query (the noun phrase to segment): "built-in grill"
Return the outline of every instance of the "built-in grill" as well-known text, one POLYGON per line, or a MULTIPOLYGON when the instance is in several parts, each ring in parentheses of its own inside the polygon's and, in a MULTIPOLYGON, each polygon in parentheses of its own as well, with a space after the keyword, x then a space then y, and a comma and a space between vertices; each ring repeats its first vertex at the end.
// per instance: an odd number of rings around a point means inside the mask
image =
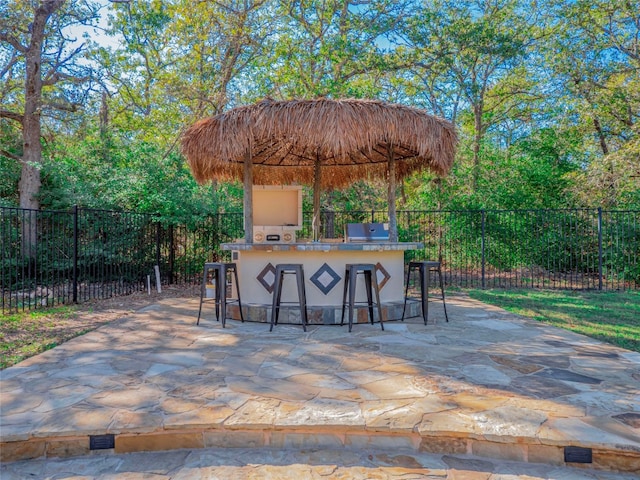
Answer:
POLYGON ((389 234, 388 225, 381 223, 350 223, 345 225, 345 242, 384 242, 389 241, 389 234))

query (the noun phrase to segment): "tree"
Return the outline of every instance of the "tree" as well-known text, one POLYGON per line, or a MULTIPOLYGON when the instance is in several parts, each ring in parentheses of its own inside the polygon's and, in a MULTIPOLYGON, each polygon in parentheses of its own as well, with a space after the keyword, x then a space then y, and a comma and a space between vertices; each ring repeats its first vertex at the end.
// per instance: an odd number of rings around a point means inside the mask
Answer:
POLYGON ((129 132, 132 138, 163 143, 168 151, 174 148, 183 128, 199 118, 219 113, 238 100, 237 92, 229 93, 233 86, 258 54, 262 53, 265 38, 271 31, 269 24, 274 20, 267 10, 267 0, 246 0, 193 2, 189 0, 157 0, 150 2, 130 2, 115 5, 107 33, 119 39, 119 45, 95 49, 104 71, 103 85, 108 94, 107 102, 110 120, 115 127, 129 132))
MULTIPOLYGON (((171 156, 184 129, 197 119, 222 112, 227 107, 255 94, 248 70, 257 56, 263 54, 268 36, 272 33, 275 20, 269 0, 231 0, 223 1, 155 0, 150 2, 130 2, 115 5, 107 33, 119 39, 119 44, 113 47, 99 47, 96 51, 104 72, 104 88, 107 93, 104 111, 108 111, 110 131, 124 131, 135 149, 133 142, 142 142, 158 146, 165 151, 156 158, 148 159, 160 166, 171 156)), ((214 185, 213 203, 223 205, 225 200, 217 195, 218 187, 214 185)))
MULTIPOLYGON (((41 187, 40 168, 42 161, 42 118, 55 110, 74 110, 78 104, 59 85, 64 84, 74 84, 85 80, 77 75, 75 61, 83 49, 83 45, 76 47, 71 46, 73 39, 64 31, 67 27, 92 20, 96 15, 96 7, 87 2, 73 1, 66 5, 64 0, 44 0, 37 2, 25 2, 15 0, 5 3, 0 12, 0 35, 3 65, 1 70, 3 83, 3 102, 10 106, 0 111, 0 117, 11 120, 20 124, 22 136, 22 155, 6 151, 1 153, 21 163, 21 175, 19 183, 19 203, 22 208, 39 209, 38 195, 41 187), (24 78, 23 88, 19 89, 16 85, 20 77, 24 78)), ((32 257, 37 231, 30 219, 23 226, 23 246, 27 257, 32 257)))
POLYGON ((97 7, 88 3, 72 2, 64 10, 65 0, 43 0, 39 2, 24 2, 16 0, 7 3, 0 12, 0 40, 6 42, 2 49, 4 63, 2 67, 3 101, 9 108, 0 110, 0 117, 17 122, 21 125, 23 142, 21 156, 7 151, 2 153, 21 162, 22 170, 19 189, 21 207, 36 209, 40 206, 37 197, 41 183, 39 169, 42 159, 42 117, 50 114, 54 109, 72 111, 79 105, 63 89, 55 87, 62 83, 73 84, 86 80, 85 76, 78 76, 78 66, 74 63, 85 47, 70 45, 75 41, 64 30, 71 25, 89 22, 96 17, 97 7), (19 91, 16 84, 21 76, 25 77, 23 89, 19 91))
POLYGON ((555 9, 556 33, 549 41, 548 65, 553 75, 551 79, 564 96, 556 98, 576 121, 584 136, 584 149, 592 154, 582 171, 576 173, 576 195, 588 204, 597 199, 610 208, 627 203, 635 197, 627 193, 637 185, 634 166, 640 163, 638 143, 640 108, 640 19, 638 12, 640 5, 637 1, 585 0, 574 1, 553 0, 549 2, 549 9, 555 9))
POLYGON ((406 40, 412 50, 414 80, 417 84, 413 91, 423 90, 433 110, 455 120, 463 109, 468 109, 472 119, 472 139, 473 189, 477 189, 480 170, 480 151, 487 129, 497 121, 491 118, 492 111, 513 97, 515 93, 495 88, 498 83, 503 81, 526 59, 529 47, 535 42, 534 27, 536 20, 536 11, 527 11, 520 1, 512 0, 433 0, 424 6, 418 7, 408 24, 406 40))
POLYGON ((278 2, 278 14, 281 20, 273 47, 273 54, 263 58, 260 82, 265 95, 286 99, 295 98, 314 98, 319 96, 338 97, 377 97, 381 91, 381 80, 386 71, 394 67, 389 63, 390 54, 384 46, 389 44, 388 38, 397 28, 406 8, 403 2, 387 0, 346 0, 278 2))

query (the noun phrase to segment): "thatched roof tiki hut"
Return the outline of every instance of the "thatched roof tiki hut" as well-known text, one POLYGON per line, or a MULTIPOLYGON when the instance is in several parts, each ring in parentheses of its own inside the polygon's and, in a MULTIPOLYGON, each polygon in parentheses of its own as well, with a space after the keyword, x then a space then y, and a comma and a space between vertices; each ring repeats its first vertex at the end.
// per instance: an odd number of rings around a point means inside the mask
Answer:
POLYGON ((238 107, 213 117, 201 120, 191 126, 182 137, 182 150, 196 180, 201 183, 214 179, 244 179, 245 236, 247 244, 253 241, 252 184, 281 185, 294 183, 314 185, 314 241, 319 239, 320 188, 336 188, 344 186, 359 178, 382 178, 388 181, 390 241, 397 241, 395 202, 396 181, 415 171, 427 168, 441 175, 448 173, 453 162, 457 140, 454 126, 449 122, 416 108, 373 100, 332 100, 325 98, 313 100, 276 101, 268 99, 252 105, 238 107))

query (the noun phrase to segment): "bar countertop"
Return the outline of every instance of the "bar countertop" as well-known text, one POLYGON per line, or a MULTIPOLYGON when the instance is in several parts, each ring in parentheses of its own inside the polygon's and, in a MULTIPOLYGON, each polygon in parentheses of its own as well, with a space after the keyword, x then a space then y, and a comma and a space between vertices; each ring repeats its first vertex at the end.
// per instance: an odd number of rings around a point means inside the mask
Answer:
POLYGON ((269 252, 274 251, 291 252, 295 251, 302 252, 354 251, 402 251, 422 249, 425 245, 420 242, 308 242, 286 243, 271 242, 269 243, 251 243, 239 242, 237 243, 224 243, 220 245, 223 250, 238 251, 260 251, 269 252))

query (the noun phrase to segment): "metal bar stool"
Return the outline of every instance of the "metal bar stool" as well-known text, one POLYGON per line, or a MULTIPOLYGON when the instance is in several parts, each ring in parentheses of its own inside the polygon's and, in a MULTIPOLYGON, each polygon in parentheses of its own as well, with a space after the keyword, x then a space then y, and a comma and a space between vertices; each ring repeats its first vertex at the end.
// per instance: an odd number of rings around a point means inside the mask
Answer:
POLYGON ((270 331, 272 331, 274 326, 278 323, 279 311, 282 304, 298 304, 300 309, 303 329, 306 333, 306 326, 308 322, 304 273, 302 264, 277 264, 275 267, 275 275, 272 307, 270 331), (295 275, 297 284, 298 302, 282 302, 281 299, 284 276, 288 274, 295 275))
POLYGON ((210 271, 212 274, 212 278, 215 289, 215 298, 212 299, 215 303, 216 320, 219 321, 221 313, 223 329, 225 327, 226 319, 226 307, 228 303, 238 303, 238 307, 240 312, 240 318, 244 323, 237 271, 236 263, 205 263, 203 278, 201 289, 200 302, 197 324, 198 326, 201 316, 203 302, 212 301, 205 298, 205 293, 208 276, 210 271), (237 295, 237 300, 227 298, 227 274, 233 272, 237 295))
POLYGON ((342 306, 341 325, 343 325, 346 305, 348 304, 349 310, 349 332, 352 331, 354 307, 357 303, 364 304, 364 302, 356 302, 355 298, 357 278, 358 275, 363 275, 365 280, 365 285, 367 296, 367 302, 371 324, 374 323, 372 292, 375 292, 376 301, 375 304, 377 307, 380 321, 381 329, 384 330, 381 305, 379 295, 379 289, 376 272, 376 266, 373 264, 347 264, 345 270, 343 299, 342 306), (347 300, 347 290, 348 292, 348 303, 347 300))
POLYGON ((420 285, 420 294, 424 324, 427 325, 428 311, 428 292, 429 288, 430 272, 437 272, 439 279, 446 322, 448 322, 448 317, 446 309, 446 305, 443 280, 441 269, 441 263, 436 261, 411 261, 408 266, 403 311, 401 320, 404 321, 406 305, 407 305, 408 291, 411 273, 418 268, 420 285))

